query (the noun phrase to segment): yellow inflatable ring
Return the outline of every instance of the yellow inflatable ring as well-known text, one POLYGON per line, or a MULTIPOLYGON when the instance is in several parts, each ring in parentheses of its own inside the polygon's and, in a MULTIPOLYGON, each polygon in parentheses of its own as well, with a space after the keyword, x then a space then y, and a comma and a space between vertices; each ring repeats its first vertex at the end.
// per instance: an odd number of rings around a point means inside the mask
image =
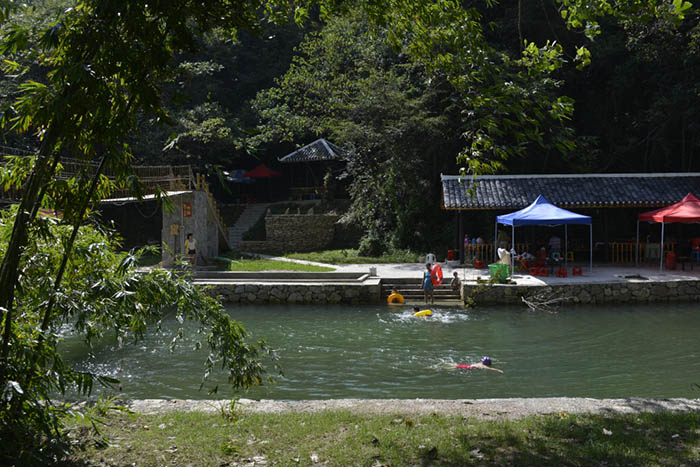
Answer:
POLYGON ((418 317, 419 316, 430 316, 432 315, 432 311, 429 309, 425 309, 427 310, 422 310, 414 313, 413 315, 418 317))
POLYGON ((401 294, 397 293, 393 293, 387 298, 387 302, 390 304, 394 303, 403 304, 404 302, 404 298, 401 294))

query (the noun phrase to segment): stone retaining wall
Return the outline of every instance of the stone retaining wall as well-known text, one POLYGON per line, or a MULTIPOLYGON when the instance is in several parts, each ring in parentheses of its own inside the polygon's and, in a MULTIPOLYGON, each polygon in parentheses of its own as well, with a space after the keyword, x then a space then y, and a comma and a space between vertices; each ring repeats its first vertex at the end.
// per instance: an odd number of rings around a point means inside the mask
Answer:
POLYGON ((522 286, 502 284, 497 284, 492 286, 486 285, 463 284, 462 297, 472 297, 475 303, 479 305, 513 304, 522 304, 521 296, 530 299, 538 295, 545 296, 549 299, 569 297, 568 303, 585 304, 646 303, 683 302, 700 301, 700 280, 680 280, 663 282, 641 281, 618 283, 586 284, 561 284, 542 286, 522 286))
POLYGON ((332 242, 335 230, 335 224, 341 216, 328 214, 319 215, 309 214, 287 214, 285 215, 269 215, 265 218, 267 235, 266 239, 286 251, 308 252, 326 249, 332 242))
POLYGON ((381 296, 381 288, 378 278, 364 283, 350 284, 267 284, 263 283, 229 284, 217 284, 212 286, 210 293, 214 296, 219 296, 223 303, 276 304, 337 304, 341 303, 356 304, 375 304, 380 302, 381 296))
MULTIPOLYGON (((269 254, 281 254, 289 252, 307 252, 328 249, 334 242, 336 235, 336 224, 341 216, 333 214, 289 214, 275 215, 269 214, 265 217, 266 241, 242 241, 239 245, 240 250, 269 254)), ((343 230, 339 229, 342 235, 343 230)))
MULTIPOLYGON (((567 304, 620 304, 641 303, 690 302, 700 301, 700 280, 681 280, 662 282, 640 281, 621 283, 581 284, 562 284, 535 286, 524 286, 497 284, 492 286, 463 283, 462 297, 471 298, 476 305, 522 305, 522 296, 531 301, 537 297, 546 299, 567 298, 567 304)), ((359 304, 381 304, 381 286, 378 277, 355 283, 267 283, 263 282, 243 283, 211 283, 211 295, 220 296, 224 303, 276 304, 336 304, 340 303, 359 304)))

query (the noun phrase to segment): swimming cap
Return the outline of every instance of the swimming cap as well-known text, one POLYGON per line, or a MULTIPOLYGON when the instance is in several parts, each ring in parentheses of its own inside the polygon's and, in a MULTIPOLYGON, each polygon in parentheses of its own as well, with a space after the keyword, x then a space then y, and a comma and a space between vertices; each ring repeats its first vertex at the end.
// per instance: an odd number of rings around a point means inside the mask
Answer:
POLYGON ((492 363, 491 359, 487 356, 486 356, 481 359, 481 361, 482 363, 487 366, 491 366, 492 364, 492 363))

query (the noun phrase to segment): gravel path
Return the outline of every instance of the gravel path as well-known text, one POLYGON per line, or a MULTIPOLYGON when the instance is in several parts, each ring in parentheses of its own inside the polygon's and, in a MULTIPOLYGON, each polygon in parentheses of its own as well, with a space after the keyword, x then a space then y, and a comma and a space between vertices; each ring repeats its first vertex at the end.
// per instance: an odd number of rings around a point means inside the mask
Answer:
MULTIPOLYGON (((511 398, 507 399, 440 400, 436 399, 396 399, 376 400, 344 399, 293 401, 256 400, 242 399, 238 401, 237 407, 244 412, 255 412, 278 413, 293 411, 300 412, 315 412, 325 410, 347 410, 357 413, 380 414, 404 414, 421 415, 434 413, 488 419, 515 419, 532 415, 558 414, 563 412, 571 414, 592 413, 628 414, 632 413, 674 411, 683 412, 700 412, 700 399, 657 399, 635 398, 613 399, 569 398, 511 398)), ((133 400, 126 403, 133 411, 143 414, 153 414, 174 411, 218 411, 230 401, 196 400, 175 400, 149 399, 147 400, 133 400)))

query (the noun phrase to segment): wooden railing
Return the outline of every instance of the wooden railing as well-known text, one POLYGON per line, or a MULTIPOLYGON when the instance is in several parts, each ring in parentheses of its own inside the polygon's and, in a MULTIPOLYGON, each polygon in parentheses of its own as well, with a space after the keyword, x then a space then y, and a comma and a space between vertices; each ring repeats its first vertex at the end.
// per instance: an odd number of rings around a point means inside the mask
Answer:
POLYGON ((290 187, 290 198, 293 200, 297 200, 316 199, 320 198, 324 191, 324 187, 320 186, 321 187, 290 187))
MULTIPOLYGON (((497 257, 494 252, 495 252, 493 243, 478 243, 474 244, 465 245, 465 256, 468 263, 476 259, 479 259, 483 261, 487 264, 494 261, 497 257)), ((529 250, 529 243, 515 243, 515 249, 518 254, 529 250)), ((509 243, 508 250, 511 246, 509 243)))
MULTIPOLYGON (((132 174, 139 179, 144 195, 154 194, 157 190, 166 191, 173 191, 192 190, 195 186, 195 177, 190 165, 174 166, 132 166, 132 174)), ((70 178, 85 172, 92 176, 99 163, 82 161, 77 159, 61 158, 62 171, 57 176, 61 178, 70 178)), ((112 192, 111 197, 115 198, 133 196, 132 191, 128 188, 121 188, 112 192)), ((108 167, 102 171, 110 180, 116 181, 116 176, 108 167)))
MULTIPOLYGON (((637 242, 611 242, 609 245, 611 262, 615 264, 632 264, 636 263, 637 247, 637 242)), ((655 243, 639 242, 639 263, 659 262, 660 258, 660 243, 655 243)), ((674 242, 664 242, 664 252, 674 252, 676 243, 674 242)))
MULTIPOLYGON (((144 195, 154 194, 157 190, 166 191, 191 190, 195 188, 195 178, 191 166, 187 165, 175 166, 142 166, 136 165, 131 167, 131 172, 140 182, 144 195)), ((59 181, 75 177, 82 174, 92 177, 100 164, 92 161, 87 162, 79 159, 61 158, 60 163, 61 167, 56 176, 59 181)), ((32 156, 30 152, 15 148, 0 146, 0 158, 7 156, 32 156)), ((11 201, 18 201, 21 197, 20 190, 13 188, 5 190, 0 186, 0 198, 11 201)), ((114 190, 109 197, 117 198, 134 196, 130 186, 114 190)), ((103 174, 116 183, 117 177, 108 166, 103 169, 103 174)))
POLYGON ((195 177, 194 187, 198 190, 204 191, 207 195, 211 204, 213 210, 218 223, 227 242, 228 242, 228 238, 227 229, 222 217, 220 211, 214 198, 209 189, 209 185, 204 175, 197 173, 195 177))

